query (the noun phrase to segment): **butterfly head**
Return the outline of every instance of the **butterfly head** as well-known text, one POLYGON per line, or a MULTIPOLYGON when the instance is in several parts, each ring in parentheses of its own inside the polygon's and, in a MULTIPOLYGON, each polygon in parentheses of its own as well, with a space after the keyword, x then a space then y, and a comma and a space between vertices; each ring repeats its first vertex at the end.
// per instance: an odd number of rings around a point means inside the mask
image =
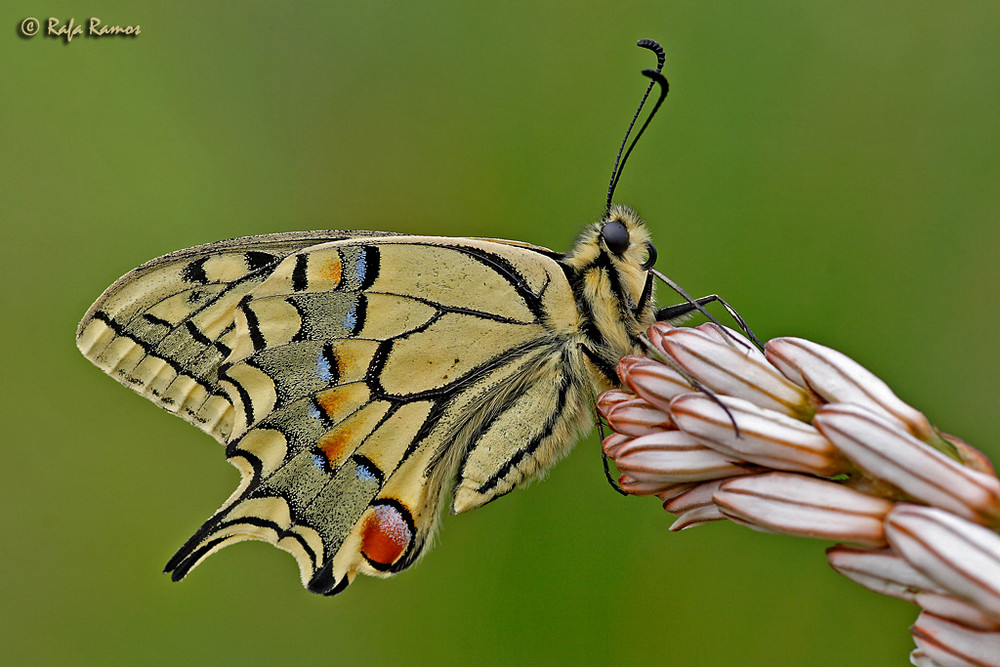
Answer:
POLYGON ((656 252, 644 223, 634 211, 627 207, 614 204, 602 220, 591 225, 580 235, 573 250, 566 256, 566 263, 579 271, 590 265, 601 264, 607 265, 634 278, 640 276, 644 283, 647 271, 656 261, 656 252))
POLYGON ((653 296, 653 279, 649 271, 656 259, 656 251, 644 224, 635 212, 624 206, 612 205, 602 220, 588 227, 578 239, 572 251, 565 256, 564 263, 576 273, 582 300, 589 304, 593 321, 600 337, 619 355, 631 352, 637 335, 655 320, 655 308, 653 296))

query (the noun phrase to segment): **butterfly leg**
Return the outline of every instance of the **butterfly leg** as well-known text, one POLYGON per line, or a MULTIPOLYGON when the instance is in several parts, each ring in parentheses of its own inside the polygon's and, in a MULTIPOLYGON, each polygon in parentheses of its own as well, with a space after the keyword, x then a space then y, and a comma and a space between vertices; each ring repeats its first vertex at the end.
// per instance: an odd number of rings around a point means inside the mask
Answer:
POLYGON ((696 299, 691 303, 683 303, 663 308, 657 311, 656 320, 673 324, 682 322, 693 314, 702 306, 714 302, 720 303, 737 324, 738 328, 758 347, 763 347, 761 343, 740 314, 727 302, 717 295, 713 294, 696 299))
MULTIPOLYGON (((610 485, 615 491, 624 496, 630 495, 622 489, 611 474, 609 458, 606 452, 602 449, 602 457, 604 473, 607 480, 610 485)), ((594 404, 595 421, 599 434, 602 445, 605 438, 604 421, 597 409, 595 399, 594 404)))

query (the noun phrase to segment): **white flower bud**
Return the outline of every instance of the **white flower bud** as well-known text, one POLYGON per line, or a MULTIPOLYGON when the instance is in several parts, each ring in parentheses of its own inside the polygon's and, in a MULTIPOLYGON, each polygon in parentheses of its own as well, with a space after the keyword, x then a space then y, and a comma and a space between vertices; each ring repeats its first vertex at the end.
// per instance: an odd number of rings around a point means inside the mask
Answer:
POLYGON ((864 494, 836 483, 791 473, 774 472, 760 475, 747 476, 725 482, 713 497, 723 513, 733 520, 761 531, 848 542, 875 547, 884 546, 883 519, 892 507, 892 503, 884 499, 864 494))
POLYGON ((1000 535, 990 530, 937 508, 900 503, 888 516, 886 523, 886 535, 892 548, 916 569, 949 593, 974 605, 992 618, 1000 621, 1000 535))
POLYGON ((920 614, 911 629, 914 638, 920 650, 930 659, 939 665, 951 667, 963 666, 980 667, 1000 664, 997 659, 1000 654, 1000 633, 978 631, 925 612, 920 614))
POLYGON ((607 456, 613 459, 620 446, 632 439, 633 437, 617 433, 611 433, 602 440, 602 449, 607 456))
POLYGON ((901 557, 889 550, 870 551, 838 545, 827 550, 829 562, 835 570, 855 582, 875 592, 909 601, 938 616, 952 620, 976 629, 987 630, 1000 630, 1000 623, 990 617, 972 605, 944 592, 942 588, 915 569, 901 557))
POLYGON ((821 476, 832 476, 844 471, 844 461, 832 443, 812 426, 792 418, 783 413, 759 407, 743 399, 719 396, 714 399, 706 395, 693 393, 679 396, 671 402, 670 413, 678 427, 718 451, 759 465, 781 470, 814 474, 821 476))
POLYGON ((668 483, 701 481, 743 474, 754 467, 719 453, 698 442, 695 438, 680 431, 661 431, 633 438, 618 447, 613 458, 619 471, 640 482, 661 482, 668 483))
POLYGON ((865 407, 849 404, 829 404, 819 410, 813 423, 837 448, 859 468, 874 478, 889 483, 913 498, 978 522, 996 522, 1000 516, 1000 479, 971 469, 946 456, 904 430, 899 423, 865 407))
POLYGON ((828 402, 854 403, 868 407, 901 422, 916 436, 926 441, 936 438, 936 433, 924 415, 898 398, 883 381, 849 357, 835 350, 801 338, 787 337, 773 339, 765 345, 765 355, 783 374, 800 386, 811 390, 828 402))
POLYGON ((653 406, 662 410, 668 410, 670 398, 680 394, 690 392, 694 389, 687 380, 676 371, 663 363, 644 357, 623 357, 618 366, 618 374, 622 379, 636 394, 644 399, 653 406))
POLYGON ((682 369, 715 393, 743 398, 763 407, 779 411, 791 416, 806 419, 811 417, 813 410, 805 391, 788 380, 775 368, 769 364, 733 345, 721 342, 702 332, 690 329, 672 329, 661 338, 664 351, 674 359, 682 369))
POLYGON ((697 330, 720 342, 731 346, 735 346, 747 356, 755 358, 759 362, 768 363, 762 351, 756 347, 753 343, 740 333, 728 327, 722 326, 712 322, 707 322, 695 327, 697 330))
POLYGON ((673 483, 656 480, 639 481, 626 474, 621 474, 618 480, 619 487, 628 494, 639 496, 646 496, 657 495, 669 491, 674 485, 673 483))
POLYGON ((827 554, 830 565, 839 573, 858 584, 875 592, 913 602, 920 591, 931 591, 944 592, 940 587, 915 569, 901 557, 889 550, 874 551, 838 545, 827 550, 827 554))
POLYGON ((620 403, 636 398, 634 394, 630 392, 622 390, 613 389, 604 392, 600 394, 596 402, 597 408, 600 414, 606 418, 611 408, 620 403))
POLYGON ((653 406, 642 398, 634 397, 632 399, 615 404, 604 414, 610 425, 614 430, 625 435, 638 436, 660 430, 664 430, 673 427, 669 414, 653 406))
POLYGON ((716 480, 695 485, 687 490, 665 501, 663 505, 665 510, 678 516, 677 520, 670 526, 670 531, 678 531, 713 521, 726 519, 713 500, 713 495, 725 480, 716 480))

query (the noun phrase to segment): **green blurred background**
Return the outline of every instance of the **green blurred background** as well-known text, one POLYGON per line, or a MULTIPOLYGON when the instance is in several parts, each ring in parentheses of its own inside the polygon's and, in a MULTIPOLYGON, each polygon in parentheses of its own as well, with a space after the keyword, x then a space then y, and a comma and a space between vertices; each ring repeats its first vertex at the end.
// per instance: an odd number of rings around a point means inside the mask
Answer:
POLYGON ((109 283, 144 260, 187 246, 239 235, 312 228, 370 228, 431 234, 501 236, 565 250, 581 225, 599 217, 614 153, 654 59, 633 42, 651 36, 666 45, 672 94, 628 165, 616 198, 637 208, 654 231, 662 269, 694 293, 724 293, 764 338, 798 334, 832 345, 877 371, 937 424, 1000 458, 998 321, 1000 264, 1000 3, 657 2, 351 3, 150 3, 94 2, 83 11, 67 2, 7 3, 0 42, 0 185, 5 439, 0 497, 5 513, 0 569, 0 656, 9 662, 90 663, 268 662, 406 664, 464 662, 870 665, 904 664, 915 607, 866 592, 831 572, 819 542, 765 536, 725 523, 673 535, 656 500, 618 497, 604 482, 594 435, 545 480, 470 515, 445 517, 438 544, 421 564, 389 581, 362 578, 335 599, 305 593, 289 555, 257 542, 216 554, 181 585, 159 573, 167 559, 233 489, 238 476, 211 439, 106 378, 79 355, 72 342, 77 319, 109 283), (141 25, 136 39, 19 39, 16 26, 27 16, 141 25))

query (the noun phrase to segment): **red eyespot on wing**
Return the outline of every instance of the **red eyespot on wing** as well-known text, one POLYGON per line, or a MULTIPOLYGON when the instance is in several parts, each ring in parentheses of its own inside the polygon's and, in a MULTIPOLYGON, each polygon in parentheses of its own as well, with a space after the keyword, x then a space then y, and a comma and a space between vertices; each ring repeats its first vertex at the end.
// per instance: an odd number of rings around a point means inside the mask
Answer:
POLYGON ((375 505, 365 521, 362 533, 362 554, 373 566, 380 569, 387 568, 396 562, 404 553, 413 539, 413 529, 408 514, 404 515, 404 510, 392 504, 375 505))

